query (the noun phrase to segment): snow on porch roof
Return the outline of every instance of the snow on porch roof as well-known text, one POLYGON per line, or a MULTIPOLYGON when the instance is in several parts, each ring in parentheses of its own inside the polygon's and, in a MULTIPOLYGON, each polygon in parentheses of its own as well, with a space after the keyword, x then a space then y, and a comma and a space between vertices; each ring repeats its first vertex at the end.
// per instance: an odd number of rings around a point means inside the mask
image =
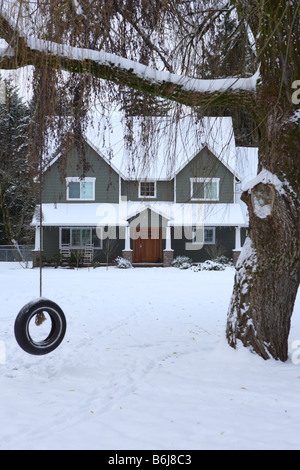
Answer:
MULTIPOLYGON (((56 204, 50 203, 44 203, 42 206, 42 226, 86 226, 109 225, 114 225, 116 221, 116 216, 119 212, 118 204, 81 203, 60 203, 56 204)), ((39 206, 37 206, 32 222, 32 225, 39 225, 39 206)), ((121 220, 120 226, 121 225, 127 226, 127 222, 121 220)))
MULTIPOLYGON (((140 202, 122 202, 118 204, 92 203, 74 203, 42 204, 42 210, 43 218, 42 222, 43 226, 90 226, 94 227, 99 226, 128 226, 128 220, 137 216, 144 211, 148 209, 165 218, 168 224, 172 226, 190 226, 195 225, 218 226, 245 226, 245 221, 240 204, 192 204, 158 203, 144 204, 140 202)), ((36 212, 33 218, 32 225, 39 225, 39 208, 38 206, 36 212)))
POLYGON ((221 203, 215 204, 203 204, 156 202, 147 203, 141 202, 127 202, 127 213, 126 220, 129 220, 137 216, 146 210, 150 210, 156 214, 160 215, 167 220, 168 224, 172 226, 191 226, 199 224, 217 226, 240 226, 245 225, 245 220, 241 209, 240 204, 225 204, 221 203))

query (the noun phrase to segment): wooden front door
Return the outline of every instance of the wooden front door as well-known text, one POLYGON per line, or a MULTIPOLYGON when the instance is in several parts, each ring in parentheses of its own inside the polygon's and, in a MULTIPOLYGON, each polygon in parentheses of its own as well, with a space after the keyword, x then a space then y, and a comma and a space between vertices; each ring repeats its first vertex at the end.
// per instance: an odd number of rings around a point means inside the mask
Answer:
POLYGON ((157 263, 162 261, 162 247, 161 228, 144 228, 136 228, 135 236, 133 242, 133 262, 138 263, 157 263))

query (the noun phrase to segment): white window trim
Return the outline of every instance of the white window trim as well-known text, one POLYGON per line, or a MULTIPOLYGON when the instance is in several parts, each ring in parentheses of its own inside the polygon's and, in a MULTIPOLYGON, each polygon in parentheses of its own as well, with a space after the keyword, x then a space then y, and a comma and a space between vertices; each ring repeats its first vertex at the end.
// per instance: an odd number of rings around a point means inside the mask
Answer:
MULTIPOLYGON (((62 230, 65 229, 71 230, 74 229, 90 229, 92 236, 92 230, 95 229, 96 231, 100 231, 98 227, 86 226, 61 226, 63 227, 59 227, 59 249, 61 249, 62 245, 62 230)), ((102 237, 100 238, 98 237, 100 241, 100 245, 98 246, 94 246, 94 250, 102 250, 103 248, 103 236, 100 236, 102 237)), ((84 246, 74 246, 70 244, 70 249, 77 250, 84 249, 84 246)), ((71 233, 70 235, 70 241, 72 238, 71 233)), ((101 228, 101 235, 102 235, 102 227, 101 228)))
MULTIPOLYGON (((94 201, 95 199, 95 184, 96 178, 94 177, 87 177, 83 178, 77 177, 66 177, 66 200, 71 201, 94 201), (72 182, 77 182, 81 183, 82 182, 86 183, 87 182, 92 182, 93 184, 93 194, 92 198, 70 198, 69 195, 69 183, 71 183, 72 182)), ((80 187, 80 193, 81 191, 81 185, 80 187)))
POLYGON ((191 201, 219 201, 219 186, 220 178, 190 178, 190 193, 191 201), (205 195, 205 183, 210 183, 213 182, 217 183, 217 198, 206 198, 205 195), (193 184, 195 183, 204 183, 204 198, 197 198, 193 197, 193 184))
POLYGON ((148 180, 147 179, 139 181, 139 185, 138 196, 140 199, 155 199, 157 196, 157 182, 154 180, 148 180), (154 183, 154 195, 152 196, 145 196, 141 194, 141 183, 154 183))
POLYGON ((205 245, 214 245, 216 242, 216 227, 201 227, 193 226, 192 229, 192 244, 198 245, 196 244, 205 245), (209 242, 205 241, 205 229, 212 229, 213 231, 213 240, 209 242), (204 240, 202 241, 197 241, 196 232, 197 228, 202 229, 203 229, 203 236, 204 240))

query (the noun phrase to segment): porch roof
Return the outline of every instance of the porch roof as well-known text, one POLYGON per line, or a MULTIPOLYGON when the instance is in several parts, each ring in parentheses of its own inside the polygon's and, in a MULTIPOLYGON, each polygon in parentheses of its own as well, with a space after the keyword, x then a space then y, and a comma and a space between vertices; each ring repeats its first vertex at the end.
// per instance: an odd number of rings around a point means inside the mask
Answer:
MULTIPOLYGON (((152 202, 152 203, 121 201, 120 204, 90 203, 74 203, 42 204, 42 210, 43 218, 42 222, 43 226, 120 226, 127 226, 129 220, 146 210, 150 210, 166 219, 166 224, 173 226, 191 226, 195 225, 218 226, 245 226, 246 222, 240 204, 184 204, 152 202)), ((32 225, 39 225, 39 206, 37 206, 35 214, 32 221, 32 225)))
MULTIPOLYGON (((55 204, 51 203, 42 204, 42 226, 90 226, 95 227, 99 225, 115 225, 119 204, 80 203, 59 203, 55 204)), ((34 216, 33 215, 32 225, 39 225, 39 205, 37 205, 34 216)), ((126 226, 128 222, 120 220, 121 223, 116 224, 126 226)))
POLYGON ((237 203, 233 204, 203 204, 155 202, 150 203, 136 202, 127 202, 127 214, 126 219, 128 220, 136 216, 146 210, 150 210, 159 215, 165 218, 169 226, 191 226, 195 225, 228 226, 245 226, 246 224, 240 204, 237 203))

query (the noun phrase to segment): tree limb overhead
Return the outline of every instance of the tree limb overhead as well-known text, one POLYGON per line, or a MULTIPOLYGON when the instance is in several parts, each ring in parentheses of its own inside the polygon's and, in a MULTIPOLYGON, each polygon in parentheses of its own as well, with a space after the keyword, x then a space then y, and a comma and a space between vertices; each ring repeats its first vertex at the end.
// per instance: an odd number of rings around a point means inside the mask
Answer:
POLYGON ((33 37, 28 37, 19 31, 0 10, 0 33, 10 45, 9 50, 0 49, 0 69, 15 69, 30 65, 48 67, 52 69, 60 69, 81 74, 87 74, 98 78, 107 80, 190 106, 204 106, 212 104, 216 106, 227 106, 235 104, 239 106, 254 106, 256 84, 258 73, 248 78, 206 79, 199 79, 157 70, 134 61, 110 53, 77 47, 73 47, 33 37))

